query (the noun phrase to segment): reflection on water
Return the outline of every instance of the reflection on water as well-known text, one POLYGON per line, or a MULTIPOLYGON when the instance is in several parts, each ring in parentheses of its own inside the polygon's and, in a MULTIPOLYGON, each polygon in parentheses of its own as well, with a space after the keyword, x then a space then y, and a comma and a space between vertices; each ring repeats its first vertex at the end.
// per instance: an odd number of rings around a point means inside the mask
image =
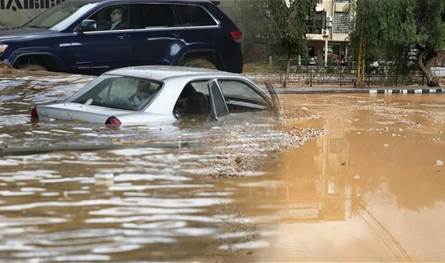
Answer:
POLYGON ((199 171, 212 161, 212 156, 205 154, 197 147, 128 148, 116 150, 100 150, 93 152, 59 152, 22 156, 9 156, 2 159, 0 178, 0 234, 1 238, 0 255, 4 258, 29 259, 37 257, 51 261, 118 260, 141 258, 156 260, 170 260, 218 255, 218 250, 222 251, 227 239, 238 239, 253 238, 255 231, 250 227, 249 218, 241 216, 231 204, 231 200, 235 186, 233 182, 200 175, 199 171))
POLYGON ((279 163, 271 166, 269 174, 262 176, 263 180, 240 185, 246 188, 236 193, 237 201, 249 215, 262 225, 261 230, 275 231, 275 235, 269 241, 270 247, 254 256, 242 256, 241 260, 296 261, 300 260, 335 261, 445 261, 445 232, 441 224, 445 218, 445 169, 442 162, 445 158, 444 144, 445 136, 445 96, 415 96, 369 97, 360 95, 348 96, 327 95, 323 96, 287 96, 283 98, 287 109, 301 107, 320 114, 321 118, 316 120, 299 120, 295 125, 324 127, 329 135, 320 137, 299 149, 289 151, 280 155, 279 163))

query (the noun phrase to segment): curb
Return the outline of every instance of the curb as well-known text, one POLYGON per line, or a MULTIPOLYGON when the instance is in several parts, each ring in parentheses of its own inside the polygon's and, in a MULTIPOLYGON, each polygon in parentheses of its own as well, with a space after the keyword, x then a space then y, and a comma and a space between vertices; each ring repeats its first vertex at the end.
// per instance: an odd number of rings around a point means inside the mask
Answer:
POLYGON ((386 95, 395 94, 438 94, 445 93, 445 88, 385 88, 367 89, 345 88, 274 88, 278 94, 352 94, 356 93, 363 94, 388 94, 386 95))
POLYGON ((445 93, 445 89, 444 88, 440 88, 432 89, 423 88, 421 89, 371 89, 369 90, 369 94, 426 94, 441 93, 445 93))

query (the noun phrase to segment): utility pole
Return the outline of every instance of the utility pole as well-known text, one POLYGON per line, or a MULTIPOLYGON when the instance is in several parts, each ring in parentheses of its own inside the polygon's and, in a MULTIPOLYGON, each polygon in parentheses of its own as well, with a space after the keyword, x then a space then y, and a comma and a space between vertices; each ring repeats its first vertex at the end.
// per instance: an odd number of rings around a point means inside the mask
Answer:
MULTIPOLYGON (((359 40, 358 61, 357 68, 357 72, 356 87, 360 88, 365 86, 365 77, 366 57, 366 45, 367 47, 365 33, 366 31, 364 27, 366 26, 362 23, 361 22, 358 26, 359 40)), ((366 13, 365 17, 361 18, 364 21, 366 21, 368 14, 368 0, 363 0, 361 1, 357 1, 357 5, 361 4, 364 9, 362 15, 366 13)))
POLYGON ((363 32, 360 32, 359 43, 358 66, 357 64, 357 81, 356 86, 360 88, 365 86, 365 73, 366 57, 365 59, 366 51, 366 40, 365 40, 363 32))
POLYGON ((329 42, 328 37, 325 37, 325 41, 324 56, 324 66, 327 67, 328 65, 328 54, 329 42))

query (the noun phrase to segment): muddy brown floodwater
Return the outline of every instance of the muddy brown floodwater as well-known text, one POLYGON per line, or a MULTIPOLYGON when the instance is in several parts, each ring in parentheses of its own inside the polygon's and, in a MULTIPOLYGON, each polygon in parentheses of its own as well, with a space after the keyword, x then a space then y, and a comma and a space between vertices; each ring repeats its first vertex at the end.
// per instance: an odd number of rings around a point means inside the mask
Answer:
POLYGON ((262 169, 275 153, 287 148, 301 145, 311 138, 324 133, 323 129, 303 129, 291 130, 269 113, 255 113, 235 114, 216 123, 205 119, 183 119, 174 124, 163 124, 115 129, 85 123, 71 122, 30 123, 29 112, 34 104, 65 99, 91 79, 85 76, 51 75, 28 76, 19 74, 0 79, 0 259, 7 261, 31 262, 38 261, 118 261, 135 260, 158 261, 203 260, 224 261, 234 254, 228 245, 255 241, 261 237, 255 229, 255 223, 234 205, 234 195, 240 183, 249 178, 260 178, 264 173, 262 169))
POLYGON ((445 231, 442 225, 445 219, 445 134, 445 97, 440 95, 373 96, 363 95, 286 95, 281 97, 286 115, 281 121, 267 114, 238 114, 221 122, 193 119, 182 120, 175 124, 111 129, 98 125, 70 122, 31 123, 28 116, 31 105, 66 98, 92 78, 72 75, 28 76, 21 74, 0 79, 0 259, 4 261, 32 262, 79 261, 196 261, 225 262, 282 261, 445 261, 445 231))
POLYGON ((259 180, 241 184, 236 196, 237 201, 247 217, 255 218, 257 231, 270 234, 260 244, 264 249, 240 254, 237 261, 391 261, 420 261, 445 261, 445 173, 445 95, 396 96, 331 95, 291 96, 282 97, 288 113, 299 110, 316 114, 319 118, 299 119, 292 124, 299 127, 318 127, 328 130, 328 135, 312 140, 301 148, 287 151, 279 155, 278 162, 268 167, 268 173, 259 180))

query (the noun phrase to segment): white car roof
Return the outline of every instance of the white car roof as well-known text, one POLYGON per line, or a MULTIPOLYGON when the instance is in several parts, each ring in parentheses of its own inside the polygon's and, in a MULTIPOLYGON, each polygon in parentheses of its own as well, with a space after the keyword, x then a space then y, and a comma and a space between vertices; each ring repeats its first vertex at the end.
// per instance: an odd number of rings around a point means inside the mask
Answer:
POLYGON ((201 77, 240 77, 244 77, 242 75, 221 71, 209 69, 195 68, 190 67, 170 66, 137 66, 133 67, 129 67, 117 69, 110 71, 104 74, 113 74, 132 77, 149 79, 162 82, 168 79, 173 78, 194 77, 192 78, 201 77))

